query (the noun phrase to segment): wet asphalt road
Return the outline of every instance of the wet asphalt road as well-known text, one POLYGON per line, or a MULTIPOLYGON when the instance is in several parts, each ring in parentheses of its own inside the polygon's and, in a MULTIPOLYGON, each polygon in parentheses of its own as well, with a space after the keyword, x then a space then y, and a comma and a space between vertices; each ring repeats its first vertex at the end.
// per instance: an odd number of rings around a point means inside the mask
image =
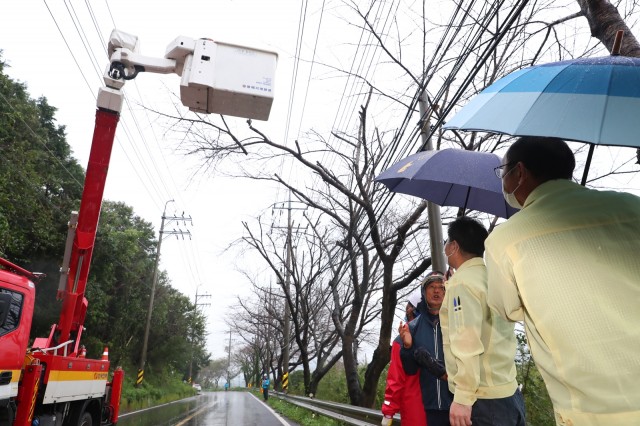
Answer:
POLYGON ((257 397, 249 392, 206 392, 201 395, 158 407, 137 412, 121 415, 117 426, 271 426, 293 426, 297 424, 288 421, 272 411, 257 397))

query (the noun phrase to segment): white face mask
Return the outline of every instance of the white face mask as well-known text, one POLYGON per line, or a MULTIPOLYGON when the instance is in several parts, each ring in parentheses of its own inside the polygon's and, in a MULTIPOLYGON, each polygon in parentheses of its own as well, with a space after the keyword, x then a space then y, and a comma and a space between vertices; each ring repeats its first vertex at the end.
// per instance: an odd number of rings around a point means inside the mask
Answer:
MULTIPOLYGON (((503 184, 502 188, 503 196, 508 205, 516 209, 522 209, 522 205, 517 199, 515 195, 515 193, 520 186, 522 184, 518 184, 514 190, 510 193, 506 192, 503 184)), ((513 168, 506 173, 503 177, 510 173, 515 169, 515 165, 513 168)))
POLYGON ((513 192, 509 193, 508 193, 504 190, 504 186, 502 189, 503 195, 508 205, 516 209, 522 209, 523 205, 519 202, 514 194, 516 190, 521 186, 519 184, 514 190, 513 192))
MULTIPOLYGON (((455 249, 450 253, 452 254, 447 254, 446 249, 446 248, 447 247, 443 247, 443 252, 442 252, 447 260, 447 264, 448 263, 448 259, 453 255, 455 254, 455 249)), ((445 243, 445 246, 446 246, 447 243, 445 243)))

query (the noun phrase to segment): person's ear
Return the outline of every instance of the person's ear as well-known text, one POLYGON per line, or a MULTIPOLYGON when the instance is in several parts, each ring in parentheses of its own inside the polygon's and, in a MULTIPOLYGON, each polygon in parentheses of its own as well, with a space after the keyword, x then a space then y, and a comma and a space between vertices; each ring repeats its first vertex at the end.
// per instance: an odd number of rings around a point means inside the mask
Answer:
POLYGON ((521 184, 524 180, 527 175, 527 170, 523 162, 519 160, 513 168, 517 169, 512 172, 517 174, 516 177, 518 184, 521 184))

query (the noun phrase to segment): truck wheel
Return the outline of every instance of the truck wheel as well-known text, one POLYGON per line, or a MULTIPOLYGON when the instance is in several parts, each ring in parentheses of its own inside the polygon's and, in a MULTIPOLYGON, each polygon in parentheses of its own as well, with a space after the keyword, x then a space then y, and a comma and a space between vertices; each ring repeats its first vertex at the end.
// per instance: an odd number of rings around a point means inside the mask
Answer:
POLYGON ((80 418, 77 424, 77 426, 91 426, 93 425, 92 418, 91 414, 88 412, 84 412, 80 418))
POLYGON ((0 407, 0 426, 12 426, 14 421, 14 413, 12 405, 8 403, 5 407, 0 407))

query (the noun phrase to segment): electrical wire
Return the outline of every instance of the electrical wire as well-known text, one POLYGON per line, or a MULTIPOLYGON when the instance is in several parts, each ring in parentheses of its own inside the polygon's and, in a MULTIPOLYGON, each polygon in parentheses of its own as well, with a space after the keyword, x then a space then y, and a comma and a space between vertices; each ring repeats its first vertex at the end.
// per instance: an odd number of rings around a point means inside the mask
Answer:
POLYGON ((300 15, 298 29, 298 33, 296 39, 295 58, 292 78, 290 92, 287 115, 285 126, 284 143, 286 146, 288 143, 288 136, 291 119, 291 117, 297 84, 298 70, 299 68, 301 47, 304 34, 306 19, 306 14, 308 2, 307 0, 300 3, 300 15))
POLYGON ((324 13, 326 0, 323 0, 320 15, 313 51, 311 59, 311 64, 304 97, 303 100, 297 134, 296 139, 297 140, 299 139, 304 117, 309 89, 311 85, 311 80, 313 73, 313 68, 314 68, 317 49, 324 13))
MULTIPOLYGON (((485 14, 484 24, 480 25, 471 43, 467 44, 467 50, 465 55, 460 55, 447 81, 451 81, 453 76, 460 70, 464 62, 475 49, 480 40, 481 36, 486 25, 496 17, 502 3, 493 8, 493 12, 489 14, 485 14)), ((485 61, 507 31, 514 20, 521 12, 526 5, 528 0, 525 0, 513 8, 499 29, 498 37, 485 50, 483 54, 485 61)), ((467 76, 463 85, 459 86, 452 100, 449 104, 450 108, 455 104, 472 79, 467 76)), ((416 143, 419 135, 418 129, 416 129, 409 138, 409 142, 416 143)), ((441 114, 434 128, 437 128, 448 114, 449 109, 441 114)), ((441 99, 445 92, 445 88, 442 88, 438 94, 434 97, 435 104, 441 99)), ((381 215, 389 204, 385 202, 386 206, 377 213, 381 215)), ((408 143, 402 153, 404 155, 411 145, 408 143)), ((480 65, 477 63, 474 65, 477 69, 473 75, 477 74, 480 65)), ((456 28, 462 28, 462 21, 461 23, 456 28)), ((471 8, 474 2, 471 3, 468 9, 471 8)), ((446 27, 450 28, 453 26, 449 25, 446 27)), ((449 43, 455 38, 453 36, 449 43)), ((390 160, 394 156, 389 156, 390 160)), ((467 15, 465 12, 465 19, 467 15)))
POLYGON ((64 0, 64 4, 75 28, 79 38, 83 46, 91 64, 98 78, 98 83, 95 85, 101 84, 102 74, 100 70, 100 66, 98 65, 98 61, 92 50, 89 49, 87 45, 89 43, 88 38, 79 20, 72 3, 70 1, 69 4, 72 10, 70 10, 66 0, 64 0))
POLYGON ((59 26, 53 14, 46 1, 47 0, 43 0, 43 1, 53 20, 66 46, 82 76, 94 99, 96 99, 94 92, 93 94, 93 89, 86 78, 86 77, 82 71, 80 66, 75 56, 59 26))

